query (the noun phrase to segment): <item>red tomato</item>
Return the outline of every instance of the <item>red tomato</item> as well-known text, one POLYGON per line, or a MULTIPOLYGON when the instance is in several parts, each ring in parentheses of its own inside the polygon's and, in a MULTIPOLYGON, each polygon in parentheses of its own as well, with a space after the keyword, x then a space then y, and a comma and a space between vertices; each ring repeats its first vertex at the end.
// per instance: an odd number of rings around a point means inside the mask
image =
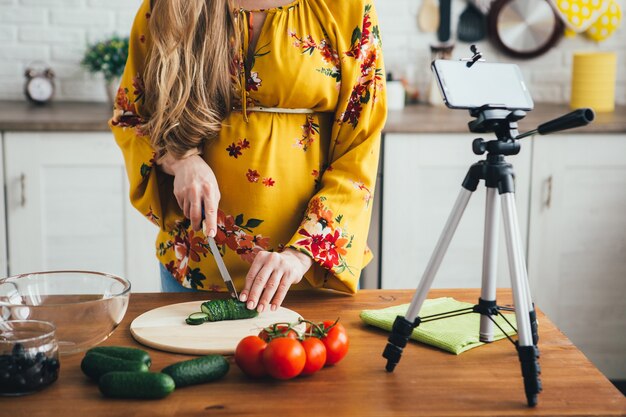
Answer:
POLYGON ((267 343, 257 336, 253 336, 244 337, 238 344, 235 351, 235 362, 245 374, 251 377, 259 378, 268 374, 263 363, 263 353, 267 347, 267 343))
POLYGON ((301 342, 306 354, 306 362, 302 374, 305 375, 310 375, 323 368, 326 362, 326 348, 324 344, 320 339, 313 337, 305 339, 301 342))
POLYGON ((326 348, 326 365, 332 365, 338 362, 344 358, 348 351, 349 345, 349 340, 346 331, 342 324, 328 320, 322 323, 326 334, 321 340, 326 348))
POLYGON ((263 329, 258 335, 262 339, 267 342, 268 342, 275 338, 280 337, 287 337, 295 340, 298 339, 298 333, 292 328, 288 325, 282 324, 273 324, 263 329))
POLYGON ((279 337, 269 342, 262 355, 265 368, 272 377, 279 379, 290 379, 299 375, 302 371, 306 362, 306 353, 304 348, 299 341, 286 337, 279 337))

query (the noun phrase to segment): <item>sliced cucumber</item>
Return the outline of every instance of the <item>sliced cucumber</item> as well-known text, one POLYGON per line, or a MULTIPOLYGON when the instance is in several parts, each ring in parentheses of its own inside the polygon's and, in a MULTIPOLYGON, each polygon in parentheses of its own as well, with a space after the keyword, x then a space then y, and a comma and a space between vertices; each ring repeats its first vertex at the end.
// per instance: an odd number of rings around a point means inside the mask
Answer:
POLYGON ((202 357, 176 363, 165 368, 160 372, 170 375, 174 381, 177 387, 181 387, 209 382, 222 378, 229 371, 229 363, 222 355, 209 355, 202 357))
POLYGON ((231 298, 224 300, 221 299, 217 300, 213 300, 202 303, 201 310, 208 315, 208 321, 234 320, 252 318, 258 316, 258 312, 255 310, 249 310, 244 302, 243 302, 231 298))
POLYGON ((192 325, 198 325, 208 321, 209 317, 208 313, 202 312, 197 312, 190 314, 186 320, 186 323, 192 325))

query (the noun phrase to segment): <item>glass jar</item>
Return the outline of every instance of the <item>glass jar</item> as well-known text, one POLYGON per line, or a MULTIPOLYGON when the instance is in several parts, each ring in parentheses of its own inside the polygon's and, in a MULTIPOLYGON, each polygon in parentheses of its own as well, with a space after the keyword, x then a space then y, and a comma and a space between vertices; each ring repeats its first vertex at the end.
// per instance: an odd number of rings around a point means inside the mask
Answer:
POLYGON ((49 322, 33 320, 10 320, 8 321, 0 321, 0 395, 9 396, 23 395, 35 392, 49 385, 57 380, 60 366, 58 356, 58 346, 55 334, 55 326, 49 322))

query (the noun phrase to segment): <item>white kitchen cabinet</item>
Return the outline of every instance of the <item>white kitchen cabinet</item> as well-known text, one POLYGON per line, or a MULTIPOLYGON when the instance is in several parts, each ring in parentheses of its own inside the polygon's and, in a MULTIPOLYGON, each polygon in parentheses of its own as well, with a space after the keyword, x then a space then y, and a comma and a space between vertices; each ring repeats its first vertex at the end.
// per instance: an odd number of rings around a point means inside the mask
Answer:
POLYGON ((0 133, 0 277, 6 277, 8 274, 7 262, 8 264, 6 241, 7 243, 6 236, 5 209, 4 186, 3 143, 2 133, 0 133))
MULTIPOLYGON (((471 164, 485 157, 473 154, 471 146, 475 135, 469 134, 387 134, 385 138, 384 159, 382 226, 382 288, 416 288, 461 188, 461 184, 471 164)), ((458 288, 481 287, 483 233, 485 214, 485 190, 483 180, 470 201, 433 284, 433 288, 458 288)), ((531 151, 532 141, 524 139, 520 155, 506 157, 514 165, 516 174, 516 200, 521 235, 525 246, 528 217, 528 205, 531 151)), ((500 249, 498 255, 498 285, 502 287, 510 286, 502 222, 500 222, 500 249)))
POLYGON ((154 243, 157 229, 129 205, 128 184, 121 153, 110 133, 9 133, 4 133, 4 146, 8 247, 10 259, 8 273, 15 274, 43 270, 74 269, 97 270, 123 276, 131 280, 133 292, 159 291, 160 283, 154 243))
POLYGON ((593 362, 609 378, 623 379, 626 375, 626 141, 625 135, 594 134, 543 136, 535 139, 532 166, 533 171, 529 239, 529 273, 532 292, 539 307, 593 362))

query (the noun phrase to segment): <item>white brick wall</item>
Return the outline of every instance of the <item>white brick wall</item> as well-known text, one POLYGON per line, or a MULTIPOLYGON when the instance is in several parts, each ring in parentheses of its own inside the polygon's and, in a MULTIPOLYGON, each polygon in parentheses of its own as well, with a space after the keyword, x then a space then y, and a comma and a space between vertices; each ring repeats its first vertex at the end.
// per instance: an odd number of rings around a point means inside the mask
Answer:
MULTIPOLYGON (((134 14, 142 0, 0 0, 0 99, 23 99, 23 71, 30 62, 40 60, 47 62, 57 73, 57 100, 104 101, 106 97, 101 77, 86 73, 78 64, 88 43, 96 41, 114 33, 122 35, 129 32, 134 14)), ((570 89, 572 53, 579 50, 609 50, 618 52, 617 102, 626 104, 626 28, 622 27, 615 36, 603 43, 596 44, 580 36, 574 39, 563 39, 559 46, 541 57, 526 61, 515 61, 521 66, 536 101, 568 102, 570 89)), ((376 0, 383 39, 387 70, 414 78, 418 86, 424 88, 430 76, 429 67, 430 57, 429 44, 434 41, 434 35, 420 33, 415 22, 421 0, 376 0)), ((490 61, 513 61, 497 51, 486 41, 479 44, 479 48, 490 61)), ((468 55, 469 50, 466 44, 458 43, 454 52, 455 57, 468 55)), ((459 15, 464 6, 464 0, 454 0, 453 16, 459 15)), ((619 0, 625 13, 624 0, 619 0)))
POLYGON ((44 61, 55 70, 57 82, 56 100, 105 101, 106 95, 101 76, 88 73, 78 65, 89 42, 98 41, 112 34, 125 35, 129 33, 132 20, 142 0, 0 0, 0 100, 23 99, 23 73, 28 64, 38 60, 44 61))

